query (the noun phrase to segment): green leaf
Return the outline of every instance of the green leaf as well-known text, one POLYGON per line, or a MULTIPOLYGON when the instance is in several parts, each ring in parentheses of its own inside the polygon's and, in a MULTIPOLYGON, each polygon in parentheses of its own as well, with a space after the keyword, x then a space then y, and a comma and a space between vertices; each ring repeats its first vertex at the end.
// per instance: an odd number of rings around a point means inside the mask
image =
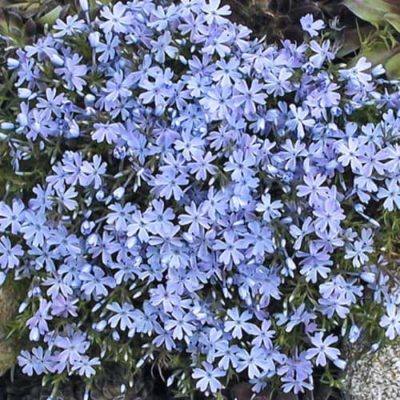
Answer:
POLYGON ((375 31, 372 26, 368 25, 369 26, 360 27, 359 29, 353 28, 355 29, 344 29, 342 36, 336 41, 340 44, 340 48, 337 54, 338 57, 344 57, 359 50, 362 45, 362 40, 375 31))
POLYGON ((385 23, 385 15, 389 14, 398 15, 400 14, 400 4, 398 0, 344 0, 343 4, 358 17, 374 25, 381 25, 385 23))
POLYGON ((51 11, 43 16, 39 19, 40 24, 52 26, 60 16, 61 12, 62 12, 63 8, 62 6, 58 6, 51 11))
POLYGON ((384 19, 391 25, 392 25, 394 29, 396 29, 397 32, 400 32, 400 14, 390 13, 384 15, 384 19))
POLYGON ((379 64, 383 64, 399 50, 395 49, 388 49, 383 41, 377 41, 369 45, 362 48, 357 58, 366 57, 374 66, 379 64))
POLYGON ((399 53, 388 59, 388 61, 384 64, 388 77, 391 79, 400 79, 400 53, 399 53))

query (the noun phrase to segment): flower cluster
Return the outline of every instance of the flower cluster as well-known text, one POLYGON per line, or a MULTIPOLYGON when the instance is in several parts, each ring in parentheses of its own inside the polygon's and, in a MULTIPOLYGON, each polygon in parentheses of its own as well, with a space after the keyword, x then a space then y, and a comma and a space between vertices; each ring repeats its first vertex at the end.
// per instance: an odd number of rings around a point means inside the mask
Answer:
POLYGON ((184 368, 170 375, 171 385, 188 371, 199 391, 217 394, 236 374, 251 382, 256 392, 277 381, 284 391, 298 393, 312 388, 314 374, 345 367, 338 347, 342 336, 355 341, 370 319, 380 318, 381 329, 391 339, 400 333, 399 291, 386 259, 378 256, 382 230, 381 218, 400 208, 400 113, 400 95, 397 84, 384 80, 382 67, 373 68, 364 58, 351 67, 334 64, 335 50, 321 32, 325 25, 309 16, 302 19, 303 28, 310 36, 306 43, 283 42, 281 47, 251 38, 249 29, 228 21, 229 9, 217 0, 184 0, 179 5, 136 0, 81 11, 81 15, 58 21, 51 33, 22 50, 8 64, 16 72, 20 107, 16 122, 2 123, 3 139, 8 142, 16 175, 27 174, 33 168, 32 181, 0 202, 0 263, 3 277, 30 278, 30 290, 20 310, 25 318, 32 347, 22 352, 18 360, 26 374, 78 374, 90 380, 107 361, 118 360, 130 366, 160 359, 167 353, 179 355, 184 368))

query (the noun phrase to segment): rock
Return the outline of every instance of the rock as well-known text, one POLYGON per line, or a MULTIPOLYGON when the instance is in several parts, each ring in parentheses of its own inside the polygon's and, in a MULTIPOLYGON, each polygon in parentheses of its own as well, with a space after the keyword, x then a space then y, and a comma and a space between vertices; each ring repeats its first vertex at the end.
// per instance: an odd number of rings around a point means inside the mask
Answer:
POLYGON ((8 279, 0 289, 0 376, 2 376, 5 372, 16 364, 16 358, 20 351, 20 347, 16 339, 7 339, 9 323, 16 317, 21 299, 26 295, 26 285, 21 282, 16 282, 8 279))
POLYGON ((400 342, 394 342, 385 345, 375 352, 370 352, 358 355, 358 357, 354 357, 349 366, 347 382, 348 390, 348 400, 396 400, 400 399, 400 342))

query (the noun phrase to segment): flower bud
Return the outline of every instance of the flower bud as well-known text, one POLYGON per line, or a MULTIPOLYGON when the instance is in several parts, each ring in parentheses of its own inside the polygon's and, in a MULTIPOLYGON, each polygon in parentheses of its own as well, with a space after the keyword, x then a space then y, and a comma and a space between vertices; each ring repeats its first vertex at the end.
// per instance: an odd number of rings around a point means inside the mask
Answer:
POLYGON ((167 387, 169 387, 174 383, 175 377, 176 376, 172 375, 167 379, 167 384, 166 382, 167 387))
POLYGON ((142 358, 137 362, 136 367, 137 368, 139 368, 144 364, 145 360, 146 359, 142 358))
POLYGON ((29 305, 28 302, 24 301, 23 304, 22 302, 18 309, 18 313, 23 313, 28 306, 29 305))
POLYGON ((125 193, 125 188, 121 186, 122 187, 120 187, 115 190, 114 189, 113 195, 116 200, 121 200, 125 193))
POLYGON ((338 117, 342 115, 342 111, 340 107, 332 107, 331 111, 333 116, 338 117))
POLYGON ((89 34, 89 42, 91 47, 96 49, 100 42, 100 33, 98 32, 93 32, 89 34))
POLYGON ((179 55, 178 60, 179 58, 179 60, 182 64, 187 65, 188 63, 187 59, 182 55, 179 55))
POLYGON ((105 196, 105 194, 103 190, 100 190, 96 192, 96 200, 99 201, 99 202, 104 200, 105 196))
POLYGON ((86 107, 92 107, 94 105, 96 98, 93 94, 86 94, 84 98, 84 103, 86 107))
POLYGON ((88 0, 79 0, 80 7, 85 13, 88 12, 89 8, 88 0))
POLYGON ((374 77, 379 76, 385 74, 385 69, 382 64, 380 64, 373 68, 371 72, 374 77))
POLYGON ((97 245, 99 241, 98 235, 94 233, 95 234, 92 234, 88 237, 87 242, 90 246, 97 246, 97 245))
POLYGON ((89 235, 93 229, 95 225, 93 221, 84 221, 81 226, 81 233, 84 235, 89 235))
POLYGON ((98 322, 95 327, 95 329, 97 332, 101 332, 106 328, 107 324, 107 322, 103 320, 99 322, 98 322))
POLYGON ((104 305, 104 301, 99 301, 99 303, 98 301, 92 309, 92 312, 96 312, 97 311, 104 305))
POLYGON ((296 270, 296 265, 293 260, 289 257, 287 258, 286 259, 286 266, 291 270, 296 270))
POLYGON ((347 102, 344 106, 344 110, 347 115, 349 115, 353 113, 354 109, 354 107, 348 103, 347 102))
POLYGON ((373 352, 375 352, 379 349, 380 345, 379 343, 373 343, 375 344, 371 345, 370 350, 373 352))
POLYGON ((16 126, 12 123, 8 122, 4 122, 0 124, 0 128, 3 130, 10 131, 8 130, 13 130, 15 127, 16 126))
POLYGON ((270 164, 269 163, 266 167, 266 169, 269 174, 273 174, 273 175, 277 174, 278 170, 276 167, 270 164))
POLYGON ((12 58, 8 58, 7 61, 7 65, 9 69, 15 69, 19 67, 20 65, 20 64, 19 60, 12 58))
POLYGON ((363 272, 360 274, 360 278, 364 281, 371 284, 375 282, 376 280, 376 275, 372 272, 363 272))
POLYGON ((80 135, 80 130, 78 125, 76 121, 72 121, 70 126, 69 129, 69 138, 78 138, 80 135))
POLYGON ((354 343, 358 340, 359 337, 361 332, 360 328, 356 325, 354 323, 351 328, 348 335, 349 341, 349 342, 353 344, 354 343))
POLYGON ((39 331, 37 327, 33 327, 30 332, 29 337, 30 340, 33 341, 37 341, 41 338, 40 337, 39 331))
POLYGON ((20 126, 24 127, 28 125, 28 119, 26 114, 24 113, 19 113, 17 117, 17 120, 20 126))
POLYGON ((26 88, 19 88, 18 91, 18 97, 22 99, 27 99, 32 95, 32 91, 30 89, 26 88))
POLYGON ((138 42, 138 37, 135 35, 131 33, 131 34, 128 35, 129 43, 134 44, 138 42))
POLYGON ((115 147, 114 151, 113 149, 113 154, 115 158, 120 159, 120 160, 125 158, 126 156, 126 148, 123 146, 117 146, 119 147, 115 147))
POLYGON ((155 116, 161 116, 164 112, 164 107, 163 107, 159 105, 157 105, 154 112, 155 114, 155 116))
POLYGON ((357 213, 363 213, 365 210, 365 206, 360 203, 358 203, 354 205, 354 208, 357 213))
POLYGON ((55 66, 62 67, 64 64, 64 60, 57 54, 51 54, 50 59, 50 60, 55 66))
POLYGON ((71 113, 73 109, 73 103, 69 100, 67 100, 63 102, 63 111, 65 111, 67 113, 71 113))

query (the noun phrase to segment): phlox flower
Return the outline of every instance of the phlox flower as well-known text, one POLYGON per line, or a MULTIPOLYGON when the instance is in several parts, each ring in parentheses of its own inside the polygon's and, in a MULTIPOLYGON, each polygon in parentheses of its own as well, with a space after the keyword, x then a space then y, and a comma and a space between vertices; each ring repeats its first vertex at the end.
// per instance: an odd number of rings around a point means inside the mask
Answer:
POLYGON ((243 331, 249 333, 255 332, 255 325, 246 321, 252 320, 252 315, 247 311, 246 311, 239 315, 239 309, 235 308, 227 311, 227 315, 229 319, 225 323, 225 331, 228 332, 232 331, 232 336, 235 338, 241 339, 243 335, 243 331))
POLYGON ((300 21, 306 34, 303 44, 285 40, 277 46, 252 37, 250 30, 229 20, 229 8, 216 0, 184 0, 179 3, 123 0, 95 7, 83 0, 81 15, 59 20, 35 42, 15 51, 7 66, 16 77, 16 115, 0 124, 7 174, 0 209, 0 283, 16 278, 32 282, 20 307, 27 322, 27 346, 33 350, 22 352, 18 360, 24 374, 47 374, 51 382, 63 373, 95 381, 96 372, 115 358, 126 368, 142 365, 167 352, 176 361, 170 366, 172 378, 181 370, 192 369, 192 376, 169 381, 176 390, 196 388, 208 395, 223 391, 226 376, 245 376, 256 391, 272 384, 296 395, 312 389, 314 375, 344 367, 345 361, 339 358, 342 338, 357 336, 351 326, 364 330, 366 322, 359 316, 373 312, 381 328, 391 340, 400 334, 397 313, 399 287, 387 270, 383 241, 387 226, 400 206, 398 171, 399 162, 400 99, 398 82, 387 81, 381 67, 371 68, 370 62, 361 57, 353 66, 334 65, 335 45, 319 33, 326 24, 306 14, 300 21), (136 349, 121 358, 120 349, 130 345, 136 349), (343 327, 341 338, 335 336, 338 328, 343 327))
POLYGON ((227 374, 224 371, 218 368, 214 368, 211 364, 204 362, 202 365, 203 368, 196 368, 193 370, 192 377, 197 381, 195 386, 204 392, 208 390, 212 393, 216 393, 220 389, 222 388, 222 383, 217 379, 223 377, 227 374))
POLYGON ((386 335, 389 339, 393 339, 400 334, 400 315, 398 312, 396 305, 391 303, 386 306, 386 313, 381 319, 379 323, 380 326, 386 329, 386 335))
POLYGON ((105 21, 101 23, 100 27, 106 34, 112 31, 116 33, 127 33, 129 25, 132 23, 133 18, 130 12, 129 13, 126 6, 119 0, 112 8, 104 7, 101 11, 101 17, 105 19, 105 21))
POLYGON ((331 346, 333 344, 337 342, 338 338, 333 335, 329 335, 323 340, 324 332, 318 332, 311 338, 311 342, 314 348, 308 349, 306 357, 308 359, 312 359, 316 357, 315 361, 316 365, 325 366, 327 363, 327 358, 333 361, 337 360, 340 354, 339 350, 331 346))
POLYGON ((312 14, 307 14, 300 19, 301 25, 303 30, 307 32, 311 37, 314 37, 318 35, 319 31, 323 29, 325 26, 325 24, 322 20, 318 20, 314 21, 312 14))

